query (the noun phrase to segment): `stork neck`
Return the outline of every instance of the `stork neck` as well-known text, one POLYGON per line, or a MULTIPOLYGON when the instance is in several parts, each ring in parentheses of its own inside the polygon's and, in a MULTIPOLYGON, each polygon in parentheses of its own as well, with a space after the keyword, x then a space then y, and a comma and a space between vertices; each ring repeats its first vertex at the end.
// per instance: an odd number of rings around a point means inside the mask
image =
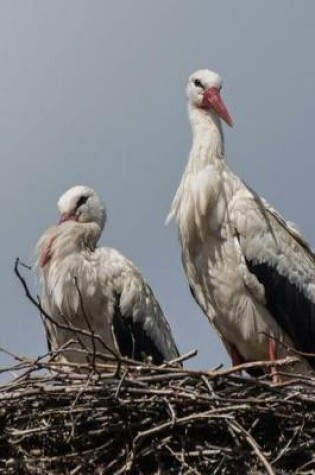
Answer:
POLYGON ((68 252, 74 252, 83 250, 88 249, 94 251, 101 234, 102 230, 97 223, 75 223, 71 222, 65 226, 62 223, 61 227, 60 240, 68 240, 68 252))
POLYGON ((70 222, 49 228, 40 240, 37 246, 38 258, 39 265, 43 268, 53 260, 59 260, 68 257, 69 255, 86 251, 90 252, 94 251, 102 231, 101 227, 95 223, 78 223, 70 222))
POLYGON ((220 119, 215 112, 205 110, 189 105, 189 114, 193 135, 193 143, 190 155, 189 168, 197 171, 210 163, 213 164, 224 157, 224 138, 220 119))

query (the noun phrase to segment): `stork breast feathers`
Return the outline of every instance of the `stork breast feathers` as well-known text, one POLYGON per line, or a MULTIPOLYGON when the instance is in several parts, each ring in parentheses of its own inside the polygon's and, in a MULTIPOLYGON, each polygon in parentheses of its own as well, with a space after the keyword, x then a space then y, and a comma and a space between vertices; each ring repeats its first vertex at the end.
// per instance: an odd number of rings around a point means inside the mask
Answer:
MULTIPOLYGON (((211 226, 215 216, 212 212, 211 220, 207 219, 209 209, 215 206, 218 201, 221 191, 221 183, 220 174, 216 167, 209 165, 198 171, 187 170, 182 180, 173 202, 170 214, 167 221, 169 221, 174 216, 181 230, 182 239, 194 240, 195 236, 197 235, 202 239, 207 237, 209 224, 211 226)), ((215 228, 218 223, 214 223, 215 228)))

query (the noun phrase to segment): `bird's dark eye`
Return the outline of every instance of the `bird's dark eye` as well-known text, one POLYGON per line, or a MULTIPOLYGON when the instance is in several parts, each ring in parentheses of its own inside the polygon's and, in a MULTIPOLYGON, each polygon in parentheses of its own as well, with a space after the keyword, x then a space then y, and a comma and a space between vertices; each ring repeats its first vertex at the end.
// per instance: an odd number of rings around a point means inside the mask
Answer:
POLYGON ((203 89, 203 85, 199 79, 195 79, 194 81, 194 85, 197 87, 199 87, 203 89))
POLYGON ((78 201, 76 205, 76 210, 81 206, 85 204, 87 201, 89 197, 90 196, 86 196, 85 195, 81 196, 78 200, 78 201))

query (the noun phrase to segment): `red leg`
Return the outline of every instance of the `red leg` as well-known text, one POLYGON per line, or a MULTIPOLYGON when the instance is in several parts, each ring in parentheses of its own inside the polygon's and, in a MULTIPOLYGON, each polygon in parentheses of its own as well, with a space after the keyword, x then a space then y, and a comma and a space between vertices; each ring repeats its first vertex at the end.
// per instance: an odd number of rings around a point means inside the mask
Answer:
POLYGON ((230 343, 226 340, 222 338, 223 341, 230 356, 232 360, 232 366, 237 366, 244 363, 246 362, 239 352, 235 345, 234 345, 230 343))
POLYGON ((240 354, 237 349, 234 345, 230 345, 230 353, 232 361, 232 364, 233 366, 237 366, 245 362, 244 361, 244 360, 240 354))
MULTIPOLYGON (((270 339, 268 346, 268 354, 270 361, 275 361, 277 358, 277 349, 276 342, 274 339, 270 339)), ((276 367, 275 366, 271 366, 271 370, 272 380, 274 383, 278 383, 280 382, 280 378, 279 377, 276 373, 277 373, 276 367)))

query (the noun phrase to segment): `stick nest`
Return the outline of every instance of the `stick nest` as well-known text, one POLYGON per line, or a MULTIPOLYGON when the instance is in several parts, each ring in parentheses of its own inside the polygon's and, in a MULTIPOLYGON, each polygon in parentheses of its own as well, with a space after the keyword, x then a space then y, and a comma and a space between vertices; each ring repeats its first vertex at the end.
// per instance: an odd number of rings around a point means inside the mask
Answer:
POLYGON ((65 368, 50 356, 31 361, 15 356, 16 362, 13 367, 1 371, 16 372, 15 378, 0 387, 0 473, 13 474, 200 474, 208 473, 215 474, 308 474, 315 473, 315 404, 314 391, 315 379, 300 377, 280 386, 274 386, 268 381, 241 377, 235 368, 205 372, 186 370, 174 365, 154 366, 132 362, 122 364, 110 363, 98 371, 95 366, 90 372, 82 372, 82 367, 65 368))
POLYGON ((89 364, 60 364, 60 353, 67 351, 66 347, 32 361, 9 353, 15 362, 11 367, 0 369, 3 377, 8 381, 0 385, 0 474, 85 474, 124 474, 128 475, 167 474, 289 474, 315 474, 315 378, 300 375, 292 376, 281 385, 272 385, 267 376, 260 379, 242 378, 240 370, 262 368, 267 375, 271 366, 276 367, 282 379, 290 377, 285 372, 285 367, 298 359, 294 356, 275 362, 246 363, 237 367, 204 372, 183 369, 178 363, 193 356, 193 352, 170 363, 158 366, 132 361, 115 354, 92 329, 82 304, 82 311, 86 321, 86 329, 76 328, 70 323, 59 324, 43 310, 39 299, 32 295, 19 268, 31 269, 17 259, 14 269, 28 299, 40 312, 44 326, 48 321, 61 330, 72 331, 75 342, 81 342, 82 336, 91 338, 91 346, 81 348, 89 364), (103 344, 107 356, 105 360, 96 351, 96 341, 103 344))

